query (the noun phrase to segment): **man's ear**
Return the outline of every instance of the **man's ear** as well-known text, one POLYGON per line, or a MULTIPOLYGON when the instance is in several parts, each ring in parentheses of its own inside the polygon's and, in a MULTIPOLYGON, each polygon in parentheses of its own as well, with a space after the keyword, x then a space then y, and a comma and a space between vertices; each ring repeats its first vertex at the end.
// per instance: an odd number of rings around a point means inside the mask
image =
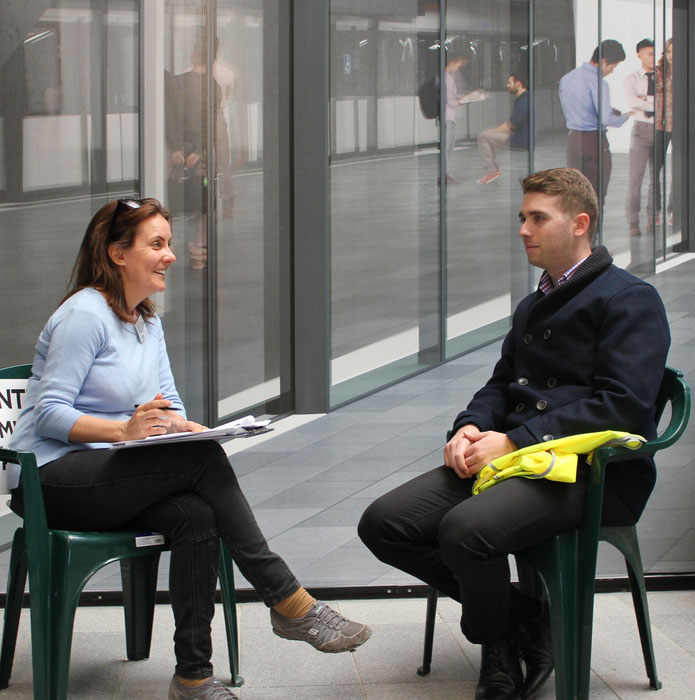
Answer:
POLYGON ((587 213, 583 212, 575 216, 575 230, 574 232, 576 236, 581 236, 585 234, 589 228, 590 224, 590 217, 587 213))
POLYGON ((107 251, 109 257, 113 263, 119 266, 125 266, 124 250, 122 247, 115 244, 109 244, 107 251))

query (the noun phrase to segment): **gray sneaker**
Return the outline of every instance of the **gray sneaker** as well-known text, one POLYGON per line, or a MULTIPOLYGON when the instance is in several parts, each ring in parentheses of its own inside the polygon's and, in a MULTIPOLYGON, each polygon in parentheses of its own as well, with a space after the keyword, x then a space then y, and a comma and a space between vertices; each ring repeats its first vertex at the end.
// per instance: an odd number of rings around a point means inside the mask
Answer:
POLYGON ((337 653, 347 651, 353 651, 371 637, 371 629, 363 624, 350 621, 322 602, 316 601, 306 615, 300 618, 287 618, 277 613, 271 608, 270 614, 273 631, 276 635, 286 639, 305 641, 320 651, 328 653, 337 653))
POLYGON ((211 677, 207 679, 204 684, 194 687, 187 687, 179 683, 178 679, 174 676, 169 687, 168 700, 239 700, 239 697, 228 687, 211 677))

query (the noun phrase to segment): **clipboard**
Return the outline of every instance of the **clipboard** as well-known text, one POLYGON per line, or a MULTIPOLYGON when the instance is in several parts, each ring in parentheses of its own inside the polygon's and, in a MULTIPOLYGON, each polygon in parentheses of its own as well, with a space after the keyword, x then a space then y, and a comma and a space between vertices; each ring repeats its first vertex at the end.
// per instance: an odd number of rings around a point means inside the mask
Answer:
POLYGON ((114 442, 107 449, 120 449, 167 444, 176 442, 206 440, 212 439, 221 443, 235 438, 247 438, 270 432, 274 429, 268 427, 270 420, 257 421, 252 415, 222 425, 215 428, 210 428, 200 432, 183 432, 151 436, 142 439, 114 442))

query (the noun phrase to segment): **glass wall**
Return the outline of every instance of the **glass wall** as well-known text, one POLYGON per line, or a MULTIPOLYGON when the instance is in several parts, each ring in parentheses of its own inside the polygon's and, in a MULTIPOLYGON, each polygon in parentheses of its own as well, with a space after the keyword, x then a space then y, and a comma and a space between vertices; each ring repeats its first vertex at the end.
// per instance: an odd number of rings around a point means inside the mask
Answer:
POLYGON ((688 4, 683 0, 337 0, 319 6, 327 13, 297 42, 299 8, 317 18, 314 2, 274 0, 33 0, 0 4, 0 367, 30 361, 39 331, 62 298, 86 224, 101 205, 120 196, 158 196, 172 209, 176 262, 157 301, 178 385, 193 419, 212 424, 243 413, 282 414, 294 411, 308 385, 316 414, 377 390, 504 335, 515 303, 536 285, 538 271, 529 267, 518 237, 519 178, 531 170, 574 164, 592 173, 604 201, 599 237, 619 264, 645 277, 688 248, 688 59, 688 4), (562 87, 576 70, 590 71, 589 87, 606 86, 594 124, 577 124, 562 87), (296 67, 300 42, 304 56, 329 71, 326 85, 311 85, 296 67), (312 231, 294 223, 312 196, 317 202, 312 231), (302 123, 300 105, 329 131, 326 139, 302 123), (302 130, 304 139, 321 145, 298 166, 302 130), (328 189, 328 196, 295 174, 309 171, 328 189), (609 50, 617 44, 625 51, 619 61, 609 50), (300 254, 316 244, 317 256, 300 254))
POLYGON ((528 277, 523 248, 518 241, 518 216, 521 194, 518 179, 528 172, 531 119, 528 67, 529 26, 528 3, 503 1, 470 3, 466 0, 449 0, 446 13, 445 98, 446 212, 447 294, 446 298, 447 356, 457 355, 506 332, 512 308, 528 290, 528 277))
POLYGON ((609 0, 568 3, 561 13, 561 3, 548 0, 534 2, 534 50, 535 112, 539 119, 534 161, 535 169, 568 164, 582 169, 594 182, 603 204, 599 240, 609 248, 617 264, 641 276, 653 272, 657 263, 686 248, 680 219, 684 202, 679 183, 684 181, 682 159, 674 154, 675 142, 683 142, 684 130, 673 136, 674 116, 686 113, 685 90, 673 89, 682 83, 685 88, 685 37, 680 39, 682 50, 678 64, 678 37, 673 37, 673 2, 652 2, 609 0), (606 85, 599 105, 601 128, 592 130, 582 119, 571 89, 563 90, 562 85, 576 87, 573 76, 591 70, 597 94, 601 77, 606 85), (552 71, 549 95, 543 83, 549 67, 552 71), (544 121, 549 99, 552 118, 544 121), (544 55, 546 45, 552 49, 550 62, 544 55))
POLYGON ((393 0, 370 7, 362 2, 335 1, 331 6, 330 33, 330 116, 331 404, 336 405, 440 361, 440 237, 438 123, 424 116, 417 97, 420 84, 437 75, 440 18, 437 3, 428 3, 425 11, 420 2, 393 0))
MULTIPOLYGON (((606 194, 599 237, 621 265, 643 275, 687 247, 687 23, 673 19, 686 5, 675 0, 450 0, 446 2, 332 0, 326 34, 315 37, 317 57, 329 64, 328 161, 317 165, 329 182, 324 228, 329 250, 329 284, 317 292, 328 297, 329 319, 316 338, 329 336, 330 372, 323 411, 383 387, 503 335, 517 300, 533 287, 537 273, 528 266, 517 236, 518 178, 530 170, 564 165, 595 154, 596 188, 606 194), (608 90, 598 109, 606 126, 578 134, 562 98, 562 80, 587 66, 600 80, 598 62, 608 90), (654 73, 649 79, 637 46, 652 42, 654 73), (629 95, 626 87, 638 72, 648 94, 629 95), (610 59, 606 39, 624 48, 623 60, 610 59)), ((302 101, 292 77, 292 4, 274 0, 39 0, 4 5, 0 54, 0 232, 3 254, 0 279, 3 327, 13 329, 2 351, 2 365, 28 361, 40 328, 62 297, 79 242, 90 217, 105 201, 130 194, 157 195, 172 209, 178 258, 166 293, 157 299, 180 389, 193 417, 211 423, 247 411, 275 414, 293 411, 293 303, 294 240, 304 231, 293 231, 293 106, 302 101)))
POLYGON ((289 248, 288 213, 288 133, 283 133, 279 116, 288 105, 287 93, 280 95, 280 85, 288 83, 288 43, 279 41, 279 3, 221 0, 213 4, 202 0, 168 0, 152 18, 153 30, 161 23, 161 54, 153 69, 161 71, 162 96, 164 145, 162 150, 163 198, 172 213, 178 261, 171 274, 167 291, 159 301, 175 376, 189 413, 212 425, 229 416, 253 410, 262 414, 288 411, 290 394, 289 289, 288 255, 280 252, 289 248))
POLYGON ((31 361, 38 332, 65 294, 67 283, 82 236, 93 213, 103 204, 116 197, 136 193, 139 188, 138 72, 139 62, 139 16, 137 0, 112 0, 108 2, 65 1, 17 3, 3 13, 3 39, 0 50, 0 239, 3 260, 0 266, 0 324, 3 329, 2 366, 31 361))
POLYGON ((358 1, 336 0, 331 4, 330 204, 331 278, 331 402, 332 406, 502 336, 517 301, 533 288, 539 272, 528 267, 518 236, 519 178, 532 170, 568 165, 579 168, 591 179, 603 205, 596 243, 605 243, 618 264, 641 276, 653 273, 657 264, 687 248, 681 219, 685 202, 680 186, 687 176, 684 153, 686 99, 685 36, 673 36, 673 1, 574 0, 449 0, 445 3, 383 2, 368 10, 358 1), (581 89, 595 96, 597 115, 582 112, 581 89))
POLYGON ((289 101, 289 8, 280 0, 267 0, 262 3, 252 0, 218 1, 216 22, 218 47, 212 70, 220 90, 215 129, 217 203, 215 221, 216 268, 214 285, 216 417, 220 418, 252 409, 275 414, 291 411, 291 269, 290 210, 289 101))

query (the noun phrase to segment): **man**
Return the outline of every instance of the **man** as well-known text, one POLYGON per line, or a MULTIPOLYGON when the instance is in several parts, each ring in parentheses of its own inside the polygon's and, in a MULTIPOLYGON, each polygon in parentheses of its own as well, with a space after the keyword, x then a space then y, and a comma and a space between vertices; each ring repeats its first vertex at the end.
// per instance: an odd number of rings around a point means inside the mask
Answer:
POLYGON ((530 97, 528 91, 528 78, 519 71, 510 75, 506 86, 507 90, 516 97, 513 109, 509 120, 496 127, 481 131, 478 136, 478 148, 485 167, 485 174, 475 182, 481 184, 487 184, 497 179, 501 173, 496 157, 496 149, 510 148, 523 149, 529 149, 529 129, 530 97))
POLYGON ((590 180, 602 207, 606 195, 612 167, 611 155, 605 128, 622 126, 632 113, 621 114, 618 110, 611 108, 609 87, 604 78, 612 73, 618 64, 625 59, 624 49, 618 41, 608 39, 601 43, 601 78, 599 74, 599 46, 595 50, 590 61, 567 73, 559 82, 559 96, 567 127, 569 131, 566 152, 567 165, 580 170, 590 180), (599 194, 599 146, 602 153, 602 188, 599 194), (602 117, 599 127, 599 104, 602 117))
MULTIPOLYGON (((590 248, 598 213, 597 199, 589 181, 575 169, 561 168, 532 174, 524 179, 520 234, 530 263, 544 270, 538 289, 520 302, 491 378, 457 417, 444 450, 444 465, 421 475, 379 498, 364 512, 359 527, 360 537, 378 558, 422 580, 462 603, 461 629, 470 642, 482 644, 482 660, 476 700, 529 700, 548 677, 553 667, 547 610, 541 601, 521 595, 510 583, 508 556, 566 530, 577 527, 581 520, 588 475, 585 463, 580 457, 575 484, 541 479, 510 478, 472 496, 473 479, 486 464, 505 453, 556 438, 608 429, 637 433, 649 439, 655 438, 655 405, 669 345, 669 330, 662 302, 653 287, 613 265, 606 247, 590 248), (526 672, 523 676, 519 657, 525 660, 526 672)), ((655 482, 655 468, 651 457, 611 465, 606 477, 603 523, 624 524, 637 522, 655 482)))
POLYGON ((629 158, 629 181, 626 202, 626 214, 630 236, 641 236, 639 217, 641 205, 641 192, 645 169, 649 165, 649 184, 646 231, 653 234, 654 226, 655 185, 654 178, 654 158, 655 52, 653 40, 646 38, 637 43, 636 48, 637 56, 640 61, 640 67, 624 79, 624 88, 626 100, 635 115, 631 135, 629 158))

